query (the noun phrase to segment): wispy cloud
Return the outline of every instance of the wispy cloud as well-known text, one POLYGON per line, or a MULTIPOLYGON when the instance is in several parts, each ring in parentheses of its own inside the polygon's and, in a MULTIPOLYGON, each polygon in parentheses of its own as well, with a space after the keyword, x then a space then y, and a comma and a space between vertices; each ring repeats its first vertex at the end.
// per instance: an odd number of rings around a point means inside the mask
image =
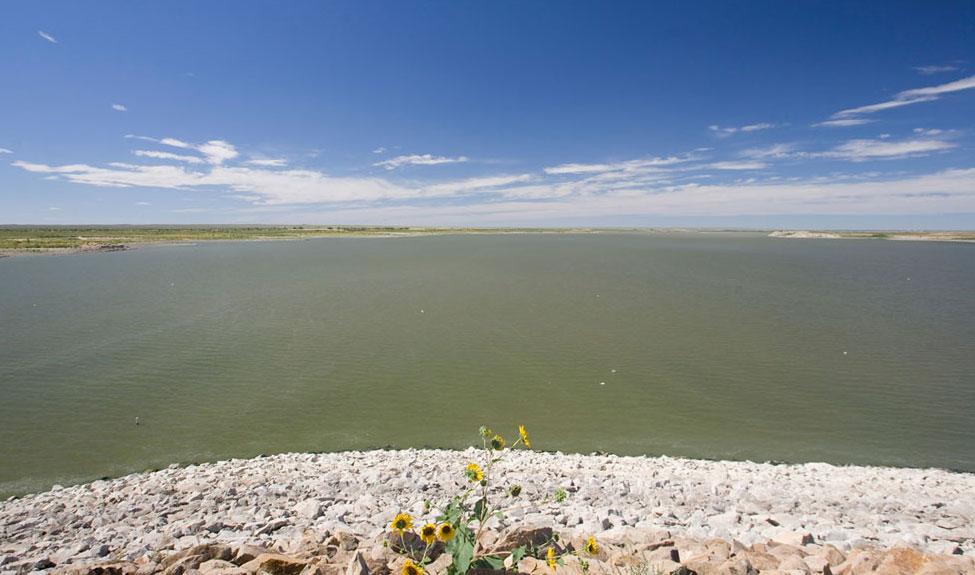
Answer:
POLYGON ((812 124, 811 127, 844 127, 857 126, 872 123, 874 120, 863 118, 841 118, 839 119, 832 119, 812 124))
POLYGON ((372 164, 377 167, 382 167, 388 170, 393 170, 404 166, 415 165, 434 165, 454 163, 462 163, 470 160, 465 156, 452 157, 440 156, 434 156, 430 154, 417 155, 402 155, 372 164))
POLYGON ((730 135, 741 132, 746 133, 770 129, 776 127, 776 125, 771 123, 757 123, 741 126, 728 126, 710 125, 707 129, 720 135, 730 135))
POLYGON ((5 148, 0 148, 0 154, 12 154, 13 152, 12 150, 5 148))
POLYGON ((873 160, 889 160, 923 156, 957 147, 953 142, 932 138, 919 138, 895 141, 888 138, 881 139, 855 139, 844 143, 828 151, 814 154, 815 157, 834 158, 858 162, 873 160))
POLYGON ((111 108, 116 111, 123 112, 129 111, 125 105, 117 103, 112 103, 111 108))
POLYGON ((268 167, 283 167, 287 165, 287 160, 279 158, 255 158, 244 162, 249 165, 268 167))
POLYGON ((168 152, 149 150, 134 150, 133 154, 137 156, 165 160, 171 160, 190 163, 193 164, 199 164, 203 163, 203 159, 193 156, 181 155, 168 152))
POLYGON ((721 170, 756 170, 766 168, 768 164, 758 161, 719 161, 708 164, 709 167, 721 170))
MULTIPOLYGON (((165 146, 197 151, 204 156, 203 160, 210 164, 219 165, 228 160, 236 158, 239 154, 234 146, 228 142, 221 140, 211 140, 202 144, 195 144, 172 138, 164 138, 158 139, 146 136, 127 134, 125 138, 152 142, 160 144, 165 146)), ((159 154, 150 157, 162 158, 159 154)), ((190 161, 183 158, 181 161, 190 161)), ((177 159, 175 156, 170 159, 177 159)))
POLYGON ((740 156, 753 159, 780 159, 794 157, 795 148, 795 144, 777 143, 766 147, 745 149, 740 152, 740 156))
POLYGON ((657 157, 609 163, 570 163, 547 167, 542 170, 547 174, 552 175, 583 174, 594 174, 610 172, 635 172, 662 169, 663 167, 690 161, 692 156, 672 156, 668 157, 657 157))
POLYGON ((38 30, 37 32, 38 36, 47 41, 51 43, 58 44, 58 40, 50 34, 44 31, 38 30))
POLYGON ((926 66, 922 66, 914 67, 914 70, 924 75, 930 75, 954 71, 958 71, 959 67, 952 65, 930 65, 926 66))
POLYGON ((381 154, 385 152, 386 148, 381 146, 372 150, 373 155, 374 154, 381 154))
POLYGON ((975 75, 940 85, 903 91, 897 94, 891 99, 883 102, 839 111, 832 116, 833 119, 842 119, 915 104, 939 99, 942 95, 975 88, 975 75))

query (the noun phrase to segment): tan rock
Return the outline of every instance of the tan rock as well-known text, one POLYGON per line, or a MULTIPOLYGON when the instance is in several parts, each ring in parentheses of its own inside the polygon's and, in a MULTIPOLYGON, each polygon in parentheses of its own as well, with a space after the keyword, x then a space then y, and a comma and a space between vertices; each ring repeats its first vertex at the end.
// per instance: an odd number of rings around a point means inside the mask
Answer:
POLYGON ((205 575, 210 571, 219 570, 238 568, 238 566, 232 562, 220 559, 211 559, 200 564, 199 571, 205 575))
POLYGON ((797 571, 806 575, 810 575, 812 572, 803 558, 797 555, 793 555, 788 557, 783 558, 779 564, 778 569, 786 571, 797 571))
POLYGON ((880 553, 872 549, 853 549, 847 556, 844 562, 831 569, 833 575, 861 575, 873 572, 880 564, 882 557, 880 553))
POLYGON ((919 571, 927 561, 927 557, 922 553, 914 549, 901 547, 892 549, 886 552, 879 565, 875 570, 877 575, 912 575, 919 571))
POLYGON ((803 560, 811 573, 818 574, 824 573, 824 570, 829 569, 830 565, 829 560, 822 554, 808 555, 803 560))
POLYGON ((345 574, 348 575, 370 575, 370 570, 365 560, 357 550, 352 557, 346 569, 345 574))
POLYGON ((754 550, 750 550, 742 553, 740 555, 745 558, 757 569, 764 574, 768 570, 777 569, 781 560, 774 555, 760 551, 754 550))
POLYGON ((814 538, 811 533, 783 531, 772 537, 773 542, 800 547, 814 542, 814 538))

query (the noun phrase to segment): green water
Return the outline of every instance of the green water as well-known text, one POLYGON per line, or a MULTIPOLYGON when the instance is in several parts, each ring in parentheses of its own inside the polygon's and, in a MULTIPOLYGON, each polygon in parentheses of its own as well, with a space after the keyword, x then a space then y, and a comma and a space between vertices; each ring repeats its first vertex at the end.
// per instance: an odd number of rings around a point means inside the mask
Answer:
POLYGON ((225 243, 143 248, 129 252, 0 260, 0 495, 185 462, 252 456, 262 453, 416 446, 463 447, 471 444, 482 422, 510 432, 523 421, 541 449, 742 459, 931 466, 975 471, 975 245, 861 240, 785 240, 744 233, 589 235, 500 235, 225 243))

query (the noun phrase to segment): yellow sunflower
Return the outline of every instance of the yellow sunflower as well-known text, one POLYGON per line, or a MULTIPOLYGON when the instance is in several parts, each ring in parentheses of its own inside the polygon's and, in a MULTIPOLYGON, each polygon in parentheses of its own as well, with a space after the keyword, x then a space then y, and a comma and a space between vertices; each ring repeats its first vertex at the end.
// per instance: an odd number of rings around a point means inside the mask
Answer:
POLYGON ((546 553, 546 562, 551 569, 555 570, 557 563, 556 553, 554 547, 549 547, 546 553))
POLYGON ((590 555, 595 555, 599 553, 599 546, 594 536, 590 536, 587 540, 584 547, 586 552, 590 555))
POLYGON ((401 534, 407 531, 411 531, 413 526, 412 518, 409 514, 403 513, 398 513, 390 524, 392 530, 401 534))
POLYGON ((475 463, 470 463, 466 466, 465 475, 467 476, 468 480, 474 483, 477 483, 483 480, 484 478, 483 472, 479 465, 475 463))
POLYGON ((531 449, 531 443, 528 434, 524 425, 519 425, 519 434, 521 438, 522 442, 526 448, 531 449))
POLYGON ((437 532, 437 526, 433 524, 425 524, 420 530, 419 534, 422 541, 428 545, 433 544, 436 538, 437 532))
POLYGON ((504 449, 506 443, 504 439, 501 435, 496 434, 492 438, 490 442, 491 446, 494 450, 500 451, 504 449))
POLYGON ((401 571, 401 575, 424 575, 424 569, 420 566, 416 564, 410 559, 406 559, 403 564, 401 571))
POLYGON ((450 523, 442 523, 437 529, 437 538, 443 542, 447 542, 451 540, 455 535, 455 531, 453 527, 450 523))

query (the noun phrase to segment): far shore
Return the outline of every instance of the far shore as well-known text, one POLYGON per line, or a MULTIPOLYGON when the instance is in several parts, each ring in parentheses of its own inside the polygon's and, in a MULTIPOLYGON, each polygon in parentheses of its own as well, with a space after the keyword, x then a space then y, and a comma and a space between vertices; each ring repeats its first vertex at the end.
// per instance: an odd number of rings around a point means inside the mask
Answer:
POLYGON ((124 251, 148 245, 192 245, 200 242, 223 241, 274 241, 325 238, 389 238, 445 235, 569 234, 628 233, 759 233, 774 238, 801 239, 878 239, 900 241, 975 242, 975 231, 917 231, 789 230, 702 228, 603 228, 581 227, 551 228, 495 228, 363 226, 59 226, 30 226, 9 225, 0 227, 0 257, 35 255, 62 255, 124 251))

